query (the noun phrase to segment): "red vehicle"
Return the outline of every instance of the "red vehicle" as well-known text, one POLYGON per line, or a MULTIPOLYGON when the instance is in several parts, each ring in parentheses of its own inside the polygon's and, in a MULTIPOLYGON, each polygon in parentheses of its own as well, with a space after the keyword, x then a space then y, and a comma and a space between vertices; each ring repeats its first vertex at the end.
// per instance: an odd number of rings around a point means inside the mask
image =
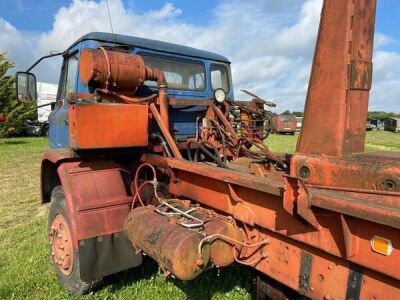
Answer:
MULTIPOLYGON (((260 137, 270 115, 261 113, 257 105, 244 105, 234 100, 230 77, 229 61, 220 55, 181 46, 117 35, 93 33, 83 37, 62 54, 64 61, 57 102, 50 117, 50 150, 43 155, 41 171, 42 203, 49 203, 48 236, 51 257, 59 282, 70 291, 80 294, 88 291, 104 276, 141 265, 143 253, 153 258, 166 275, 183 280, 192 280, 210 268, 241 264, 256 270, 258 296, 276 299, 295 299, 304 296, 315 299, 398 299, 400 294, 400 153, 390 152, 364 153, 369 93, 372 82, 372 57, 376 0, 326 0, 323 7, 317 43, 304 113, 303 125, 295 153, 289 155, 272 152, 260 137), (240 122, 234 122, 232 114, 239 115, 240 122)), ((21 100, 35 100, 35 77, 29 71, 17 73, 17 94, 21 100)))
POLYGON ((6 116, 5 116, 2 114, 0 114, 0 123, 2 123, 6 121, 6 116))
POLYGON ((275 115, 272 120, 272 132, 277 133, 287 133, 293 135, 294 135, 297 129, 297 119, 295 115, 275 115))

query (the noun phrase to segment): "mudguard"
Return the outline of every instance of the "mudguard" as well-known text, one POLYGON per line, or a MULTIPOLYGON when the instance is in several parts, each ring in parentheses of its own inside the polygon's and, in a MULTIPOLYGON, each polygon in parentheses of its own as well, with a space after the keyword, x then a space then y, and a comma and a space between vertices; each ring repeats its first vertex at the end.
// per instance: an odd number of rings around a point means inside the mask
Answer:
MULTIPOLYGON (((103 276, 140 265, 142 261, 141 256, 136 254, 132 245, 123 233, 123 224, 126 216, 129 212, 132 201, 132 197, 128 189, 131 176, 129 170, 110 160, 74 161, 66 155, 47 153, 48 159, 43 161, 42 168, 45 161, 52 163, 57 172, 52 176, 57 178, 63 188, 66 206, 71 224, 71 232, 74 248, 79 251, 82 278, 88 281, 97 279, 103 276)), ((42 187, 44 182, 56 181, 42 178, 42 187)))

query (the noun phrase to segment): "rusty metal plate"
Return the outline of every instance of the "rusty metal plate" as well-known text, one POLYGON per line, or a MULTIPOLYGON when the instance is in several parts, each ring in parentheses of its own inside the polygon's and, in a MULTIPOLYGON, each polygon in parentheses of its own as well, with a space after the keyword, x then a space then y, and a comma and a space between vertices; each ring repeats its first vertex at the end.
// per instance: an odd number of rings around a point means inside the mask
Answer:
POLYGON ((71 148, 78 149, 122 148, 129 147, 148 146, 148 104, 142 104, 138 105, 132 104, 111 104, 89 103, 78 103, 71 106, 69 110, 69 122, 70 144, 71 148))

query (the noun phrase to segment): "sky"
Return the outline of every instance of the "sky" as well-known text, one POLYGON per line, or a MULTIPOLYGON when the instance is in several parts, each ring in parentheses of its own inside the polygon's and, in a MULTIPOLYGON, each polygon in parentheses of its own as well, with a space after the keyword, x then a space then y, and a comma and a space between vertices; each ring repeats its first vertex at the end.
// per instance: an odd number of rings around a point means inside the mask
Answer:
MULTIPOLYGON (((229 58, 232 62, 232 73, 236 99, 247 99, 240 89, 247 89, 266 99, 272 99, 278 104, 276 111, 303 111, 322 2, 322 0, 214 0, 193 1, 183 0, 109 0, 108 2, 115 33, 138 36, 181 44, 219 53, 229 58)), ((105 0, 1 0, 0 5, 0 51, 7 51, 9 58, 17 64, 13 71, 26 69, 38 58, 54 50, 64 50, 82 35, 92 31, 110 31, 107 9, 105 0)), ((400 0, 378 0, 377 19, 374 50, 374 76, 369 111, 378 110, 400 112, 400 29, 398 17, 400 13, 400 0)), ((60 69, 60 58, 43 61, 34 71, 39 81, 57 83, 60 69)))

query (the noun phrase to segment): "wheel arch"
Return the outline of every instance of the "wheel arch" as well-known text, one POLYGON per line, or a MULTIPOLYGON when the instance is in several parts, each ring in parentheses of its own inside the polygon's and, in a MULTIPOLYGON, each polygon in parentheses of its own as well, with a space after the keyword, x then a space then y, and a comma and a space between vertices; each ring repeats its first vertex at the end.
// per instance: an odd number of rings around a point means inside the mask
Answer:
POLYGON ((51 192, 57 185, 61 185, 61 181, 60 177, 58 173, 58 167, 63 161, 67 161, 73 159, 70 151, 66 150, 48 150, 44 155, 42 159, 41 166, 40 186, 41 192, 41 204, 49 203, 51 200, 51 192))

